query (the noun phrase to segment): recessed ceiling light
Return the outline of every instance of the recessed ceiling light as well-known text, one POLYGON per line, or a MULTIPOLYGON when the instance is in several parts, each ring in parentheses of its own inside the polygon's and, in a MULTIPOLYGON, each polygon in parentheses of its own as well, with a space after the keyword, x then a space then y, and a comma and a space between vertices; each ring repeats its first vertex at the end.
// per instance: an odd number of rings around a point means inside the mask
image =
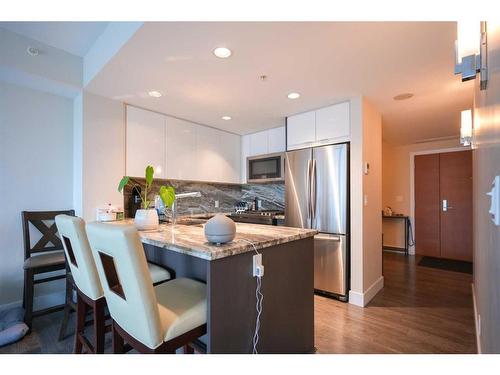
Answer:
POLYGON ((406 100, 411 98, 415 95, 412 93, 404 93, 397 95, 392 98, 397 101, 406 100))
POLYGON ((149 90, 148 95, 152 97, 158 98, 162 96, 162 93, 158 91, 150 91, 149 90))
POLYGON ((219 58, 226 58, 230 57, 232 53, 231 50, 225 47, 218 47, 213 50, 214 55, 219 58))
POLYGON ((300 97, 300 94, 295 92, 291 92, 293 93, 289 93, 288 96, 289 99, 296 99, 300 97))
POLYGON ((221 118, 226 121, 233 119, 229 116, 225 115, 226 116, 222 116, 221 118))

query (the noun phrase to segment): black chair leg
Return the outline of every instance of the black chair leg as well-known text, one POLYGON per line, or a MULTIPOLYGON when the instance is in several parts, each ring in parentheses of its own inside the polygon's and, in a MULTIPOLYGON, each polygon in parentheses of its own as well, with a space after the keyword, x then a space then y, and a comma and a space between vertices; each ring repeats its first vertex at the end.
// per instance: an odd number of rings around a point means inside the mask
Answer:
POLYGON ((32 326, 33 310, 33 303, 34 281, 34 275, 32 270, 29 269, 24 271, 24 296, 25 314, 24 321, 31 331, 32 326))

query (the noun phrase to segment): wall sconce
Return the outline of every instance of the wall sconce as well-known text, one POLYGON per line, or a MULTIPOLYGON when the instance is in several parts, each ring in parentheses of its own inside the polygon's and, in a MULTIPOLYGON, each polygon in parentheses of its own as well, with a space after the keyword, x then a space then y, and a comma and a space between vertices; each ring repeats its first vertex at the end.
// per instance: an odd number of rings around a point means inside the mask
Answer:
POLYGON ((485 21, 480 22, 479 37, 478 36, 477 22, 472 21, 459 21, 457 24, 457 39, 455 43, 455 74, 461 74, 463 82, 474 79, 479 72, 480 79, 480 89, 483 90, 487 88, 487 34, 485 21))
POLYGON ((461 118, 460 139, 460 143, 464 146, 470 146, 472 142, 472 133, 473 129, 472 118, 472 112, 469 108, 468 110, 463 110, 461 113, 461 118))

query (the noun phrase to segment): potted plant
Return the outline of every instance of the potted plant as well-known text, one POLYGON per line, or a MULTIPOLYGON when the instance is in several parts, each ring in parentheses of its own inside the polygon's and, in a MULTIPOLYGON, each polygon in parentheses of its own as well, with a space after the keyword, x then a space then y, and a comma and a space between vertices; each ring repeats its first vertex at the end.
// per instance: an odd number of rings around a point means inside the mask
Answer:
MULTIPOLYGON (((144 186, 134 185, 134 187, 141 187, 140 191, 138 190, 141 200, 141 208, 136 211, 134 222, 138 230, 156 230, 159 226, 159 218, 156 209, 150 208, 151 200, 148 199, 148 191, 151 187, 153 182, 154 170, 153 166, 147 166, 145 170, 145 182, 144 186)), ((159 195, 166 207, 171 207, 175 200, 175 189, 171 186, 160 186, 159 195)), ((118 186, 118 191, 121 193, 123 189, 130 181, 130 176, 124 176, 121 180, 118 186)))

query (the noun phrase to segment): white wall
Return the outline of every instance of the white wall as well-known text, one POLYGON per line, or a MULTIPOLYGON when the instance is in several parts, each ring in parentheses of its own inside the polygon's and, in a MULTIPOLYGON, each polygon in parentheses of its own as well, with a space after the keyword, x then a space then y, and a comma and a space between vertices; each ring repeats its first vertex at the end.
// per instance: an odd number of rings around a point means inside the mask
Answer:
MULTIPOLYGON (((50 94, 0 82, 0 195, 3 199, 0 215, 0 305, 13 304, 20 302, 22 295, 24 254, 21 215, 21 210, 50 210, 71 209, 73 205, 72 161, 73 147, 73 109, 71 100, 50 94)), ((63 280, 53 282, 35 287, 35 296, 47 295, 63 289, 63 280)))
POLYGON ((81 109, 82 117, 75 116, 75 153, 75 170, 74 181, 79 183, 75 187, 74 204, 78 211, 77 213, 87 221, 95 221, 95 208, 109 203, 122 206, 123 202, 122 194, 118 193, 117 188, 119 181, 125 173, 125 112, 123 103, 96 95, 84 91, 82 95, 76 98, 74 103, 75 113, 81 109))
POLYGON ((474 199, 473 216, 474 238, 474 283, 477 311, 477 321, 480 315, 479 350, 485 353, 500 353, 500 227, 493 224, 488 213, 490 201, 486 194, 491 188, 491 184, 495 175, 500 175, 500 22, 491 22, 487 23, 488 35, 488 64, 489 80, 487 90, 479 90, 477 77, 475 84, 474 125, 475 143, 476 149, 473 150, 473 189, 474 199))

